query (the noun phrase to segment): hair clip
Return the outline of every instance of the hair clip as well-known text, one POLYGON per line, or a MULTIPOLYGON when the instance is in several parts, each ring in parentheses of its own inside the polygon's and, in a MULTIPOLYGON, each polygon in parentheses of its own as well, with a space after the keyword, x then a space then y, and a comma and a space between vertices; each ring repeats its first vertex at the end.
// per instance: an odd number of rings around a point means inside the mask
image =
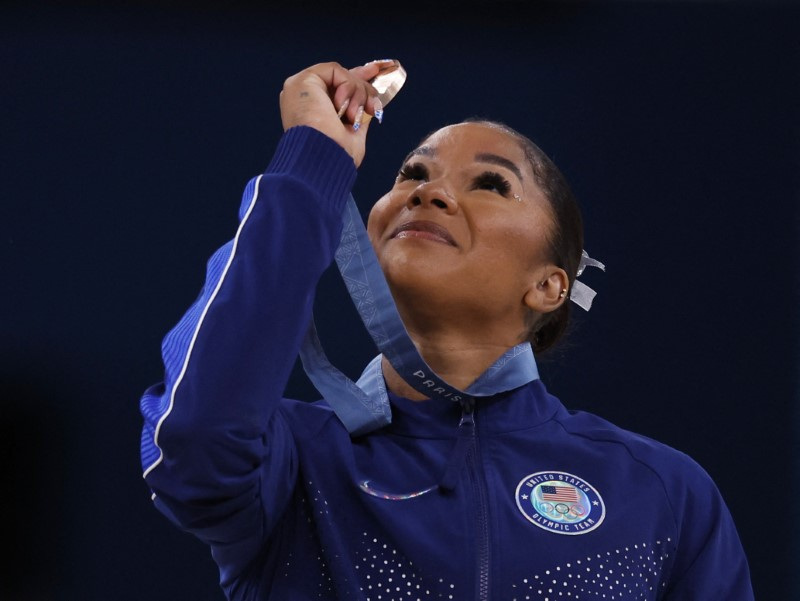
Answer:
POLYGON ((579 264, 575 280, 572 285, 572 289, 569 296, 570 300, 586 311, 591 308, 593 300, 597 293, 590 287, 577 279, 582 274, 586 267, 596 267, 605 272, 605 265, 599 261, 590 257, 586 251, 582 249, 582 255, 579 264))

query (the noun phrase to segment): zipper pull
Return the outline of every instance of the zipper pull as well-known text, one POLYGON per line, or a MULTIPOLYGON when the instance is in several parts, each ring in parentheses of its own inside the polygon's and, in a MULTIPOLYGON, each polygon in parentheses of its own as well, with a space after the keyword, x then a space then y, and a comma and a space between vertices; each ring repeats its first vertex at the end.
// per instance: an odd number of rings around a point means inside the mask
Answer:
POLYGON ((458 479, 459 472, 464 464, 467 453, 474 440, 475 434, 474 409, 474 399, 468 399, 462 403, 462 413, 458 428, 458 433, 455 444, 448 460, 444 474, 439 484, 440 489, 448 492, 454 490, 458 479))

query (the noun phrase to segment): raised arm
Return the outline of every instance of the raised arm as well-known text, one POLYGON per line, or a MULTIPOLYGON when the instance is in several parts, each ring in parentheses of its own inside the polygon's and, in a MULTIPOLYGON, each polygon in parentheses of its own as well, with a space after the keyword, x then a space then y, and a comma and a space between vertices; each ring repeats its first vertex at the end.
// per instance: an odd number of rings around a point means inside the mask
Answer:
POLYGON ((164 381, 148 389, 140 401, 144 424, 141 443, 142 466, 156 506, 172 520, 223 552, 255 553, 287 502, 296 476, 293 439, 277 409, 309 320, 317 281, 334 256, 341 230, 341 213, 363 155, 370 114, 381 109, 367 80, 379 71, 376 63, 350 70, 333 63, 313 66, 287 79, 279 101, 285 132, 265 173, 249 182, 244 192, 237 235, 211 257, 200 296, 163 340, 164 381))

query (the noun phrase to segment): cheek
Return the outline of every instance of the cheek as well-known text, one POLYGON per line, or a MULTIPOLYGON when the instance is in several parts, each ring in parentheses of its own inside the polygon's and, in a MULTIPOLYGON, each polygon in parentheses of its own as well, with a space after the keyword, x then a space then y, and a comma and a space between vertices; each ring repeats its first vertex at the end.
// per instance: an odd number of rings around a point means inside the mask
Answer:
POLYGON ((391 194, 385 195, 374 204, 369 214, 367 222, 367 229, 368 235, 373 245, 377 243, 386 231, 392 214, 391 207, 391 194))
POLYGON ((512 219, 504 218, 485 222, 480 229, 479 236, 486 240, 489 253, 494 255, 494 263, 502 263, 508 265, 516 265, 526 268, 545 261, 548 247, 547 238, 547 223, 542 223, 540 215, 518 216, 512 219))

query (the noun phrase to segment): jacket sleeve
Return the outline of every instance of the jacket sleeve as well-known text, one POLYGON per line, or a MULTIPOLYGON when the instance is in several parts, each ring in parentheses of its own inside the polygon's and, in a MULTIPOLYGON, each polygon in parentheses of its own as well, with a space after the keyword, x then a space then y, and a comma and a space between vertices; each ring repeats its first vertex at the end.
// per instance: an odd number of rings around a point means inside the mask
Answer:
POLYGON ((666 601, 750 601, 754 599, 747 560, 732 517, 718 489, 708 474, 698 465, 687 457, 688 469, 684 470, 683 482, 667 482, 667 487, 671 489, 679 536, 671 577, 667 585, 666 601))
POLYGON ((266 172, 247 184, 240 212, 240 222, 235 238, 217 251, 208 262, 206 281, 198 299, 163 340, 164 381, 146 390, 139 405, 144 421, 141 443, 142 466, 156 506, 174 522, 210 544, 219 564, 231 563, 217 553, 237 555, 239 563, 258 554, 293 490, 297 472, 294 442, 278 406, 310 319, 317 280, 332 261, 341 233, 343 208, 357 174, 352 159, 334 142, 314 129, 296 126, 285 133, 266 172))

